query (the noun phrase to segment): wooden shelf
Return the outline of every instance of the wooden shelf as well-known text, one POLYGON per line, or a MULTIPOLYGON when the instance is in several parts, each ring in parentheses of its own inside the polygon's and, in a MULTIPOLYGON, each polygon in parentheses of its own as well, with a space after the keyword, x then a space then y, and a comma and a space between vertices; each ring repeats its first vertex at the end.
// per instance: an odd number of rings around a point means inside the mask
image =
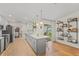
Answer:
POLYGON ((71 28, 73 29, 68 29, 69 32, 78 32, 78 29, 76 28, 71 28))

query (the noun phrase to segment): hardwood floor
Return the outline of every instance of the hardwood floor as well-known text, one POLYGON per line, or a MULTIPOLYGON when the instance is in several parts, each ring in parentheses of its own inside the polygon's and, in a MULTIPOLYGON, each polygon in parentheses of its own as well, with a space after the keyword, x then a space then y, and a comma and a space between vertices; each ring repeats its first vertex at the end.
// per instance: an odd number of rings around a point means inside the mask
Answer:
POLYGON ((51 43, 53 42, 49 42, 47 46, 46 52, 46 56, 79 56, 79 49, 71 47, 71 46, 66 45, 56 42, 51 43))
POLYGON ((31 48, 25 40, 21 38, 17 38, 19 39, 16 39, 13 43, 9 44, 8 48, 0 55, 2 56, 35 56, 35 54, 31 48))
MULTIPOLYGON (((5 51, 0 55, 2 56, 36 56, 36 55, 30 46, 25 40, 21 38, 17 38, 13 43, 9 44, 9 45, 5 51)), ((69 46, 56 42, 49 41, 46 46, 46 54, 44 55, 49 56, 79 56, 79 49, 71 47, 72 46, 69 46)))

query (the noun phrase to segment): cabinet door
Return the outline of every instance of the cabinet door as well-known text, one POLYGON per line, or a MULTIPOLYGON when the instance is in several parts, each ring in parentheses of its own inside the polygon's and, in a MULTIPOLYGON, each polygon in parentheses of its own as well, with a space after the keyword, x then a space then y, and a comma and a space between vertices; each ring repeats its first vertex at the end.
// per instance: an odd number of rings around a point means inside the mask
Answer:
POLYGON ((46 49, 46 40, 45 39, 41 39, 36 42, 37 44, 36 43, 37 47, 36 45, 38 55, 45 53, 46 49))
POLYGON ((0 51, 1 53, 4 49, 4 39, 1 39, 0 42, 0 51))
POLYGON ((35 52, 36 52, 36 39, 33 39, 33 43, 32 46, 35 52))

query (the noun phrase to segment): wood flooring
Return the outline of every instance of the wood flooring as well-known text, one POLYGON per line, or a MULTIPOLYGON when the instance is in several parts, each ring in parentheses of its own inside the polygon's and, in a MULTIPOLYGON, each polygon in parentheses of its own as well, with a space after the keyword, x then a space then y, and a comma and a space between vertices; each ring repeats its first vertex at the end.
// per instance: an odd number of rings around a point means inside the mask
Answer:
POLYGON ((46 51, 46 56, 79 56, 79 49, 77 48, 72 47, 67 45, 56 42, 51 42, 51 40, 48 44, 46 51))
POLYGON ((2 56, 35 56, 35 54, 32 49, 25 40, 21 38, 17 38, 13 43, 9 44, 9 45, 5 51, 0 55, 2 56))

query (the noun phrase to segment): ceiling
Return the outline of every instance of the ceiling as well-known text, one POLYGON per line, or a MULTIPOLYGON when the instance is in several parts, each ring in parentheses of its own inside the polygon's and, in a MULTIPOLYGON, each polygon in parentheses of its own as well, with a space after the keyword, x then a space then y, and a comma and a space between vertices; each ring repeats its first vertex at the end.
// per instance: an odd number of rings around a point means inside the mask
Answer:
POLYGON ((49 21, 49 19, 54 20, 58 19, 72 13, 78 11, 79 9, 79 4, 77 3, 0 3, 0 15, 2 15, 6 17, 6 18, 11 17, 14 19, 16 20, 14 21, 21 22, 28 22, 30 20, 37 19, 37 14, 39 19, 42 15, 42 18, 48 19, 49 21))

